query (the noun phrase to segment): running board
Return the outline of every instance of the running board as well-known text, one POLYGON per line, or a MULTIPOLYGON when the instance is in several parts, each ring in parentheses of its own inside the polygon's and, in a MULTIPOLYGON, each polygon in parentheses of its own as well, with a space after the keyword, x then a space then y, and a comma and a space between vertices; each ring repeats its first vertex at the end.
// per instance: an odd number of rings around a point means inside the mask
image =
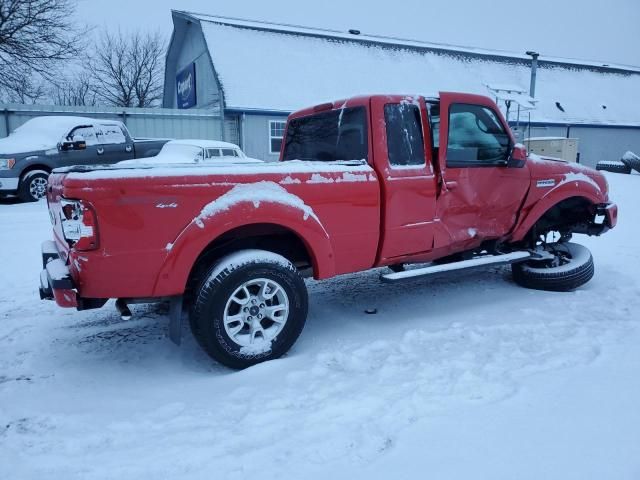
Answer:
POLYGON ((452 263, 431 266, 387 274, 380 277, 382 281, 391 283, 432 275, 464 270, 469 270, 486 266, 493 266, 510 264, 523 261, 534 256, 529 251, 519 251, 506 254, 494 255, 490 255, 452 263))

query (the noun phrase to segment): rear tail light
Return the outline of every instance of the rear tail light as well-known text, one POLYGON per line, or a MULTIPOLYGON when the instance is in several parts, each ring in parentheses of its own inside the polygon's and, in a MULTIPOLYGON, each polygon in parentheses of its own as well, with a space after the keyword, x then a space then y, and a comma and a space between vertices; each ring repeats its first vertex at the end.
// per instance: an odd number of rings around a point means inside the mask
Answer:
POLYGON ((92 206, 85 201, 61 199, 62 213, 61 217, 63 234, 69 245, 77 250, 82 251, 93 250, 98 248, 98 231, 97 220, 95 212, 92 206))

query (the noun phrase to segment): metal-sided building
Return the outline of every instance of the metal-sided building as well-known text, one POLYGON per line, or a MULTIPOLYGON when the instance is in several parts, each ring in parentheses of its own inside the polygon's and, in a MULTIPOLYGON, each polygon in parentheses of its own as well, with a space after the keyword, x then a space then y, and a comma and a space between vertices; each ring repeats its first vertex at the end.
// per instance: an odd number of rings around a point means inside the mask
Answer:
MULTIPOLYGON (((223 139, 241 145, 248 155, 266 160, 277 160, 287 113, 309 106, 361 94, 388 93, 433 95, 439 91, 458 91, 492 95, 487 85, 513 85, 528 89, 531 71, 531 59, 528 55, 451 46, 396 38, 366 35, 354 30, 347 32, 253 21, 179 11, 173 11, 174 30, 167 55, 163 107, 206 109, 213 110, 224 120, 223 139)), ((597 161, 618 159, 626 150, 640 152, 640 68, 583 61, 541 57, 538 64, 535 99, 537 108, 520 113, 520 137, 570 137, 579 139, 580 162, 593 166, 597 161)), ((515 124, 515 109, 508 119, 515 124)))

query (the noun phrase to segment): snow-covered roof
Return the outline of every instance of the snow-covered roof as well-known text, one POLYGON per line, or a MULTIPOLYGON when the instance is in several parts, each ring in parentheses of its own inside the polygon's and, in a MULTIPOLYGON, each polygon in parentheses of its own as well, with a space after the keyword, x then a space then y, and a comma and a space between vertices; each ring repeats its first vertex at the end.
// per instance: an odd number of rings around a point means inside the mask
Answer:
POLYGON ((227 142, 213 140, 199 139, 179 139, 177 140, 172 140, 166 143, 168 144, 175 145, 184 145, 195 146, 205 148, 224 148, 239 149, 239 146, 235 144, 227 142))
MULTIPOLYGON (((418 94, 435 91, 457 91, 491 95, 486 85, 505 84, 527 91, 530 79, 530 58, 523 54, 439 44, 419 41, 279 24, 184 12, 174 11, 174 15, 200 23, 217 74, 223 88, 226 107, 231 109, 250 110, 291 111, 332 100, 363 94, 383 93, 418 94)), ((540 59, 536 87, 537 108, 531 112, 531 121, 550 123, 640 125, 640 68, 567 59, 545 57, 540 59), (563 113, 555 103, 561 103, 563 113)))

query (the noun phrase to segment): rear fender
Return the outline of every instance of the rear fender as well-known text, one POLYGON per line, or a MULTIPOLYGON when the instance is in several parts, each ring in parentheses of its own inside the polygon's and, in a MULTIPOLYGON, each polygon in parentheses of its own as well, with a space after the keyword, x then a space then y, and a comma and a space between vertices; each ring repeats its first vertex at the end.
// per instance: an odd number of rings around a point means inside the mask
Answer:
POLYGON ((178 295, 184 292, 192 268, 202 252, 213 242, 223 234, 240 227, 256 224, 273 224, 288 229, 299 237, 305 245, 311 257, 315 278, 326 278, 335 275, 334 256, 328 233, 315 215, 287 203, 280 203, 270 198, 257 202, 253 200, 242 200, 227 209, 221 210, 210 216, 202 213, 191 221, 187 227, 183 230, 173 244, 167 245, 167 257, 160 271, 154 290, 154 296, 163 296, 178 295))
MULTIPOLYGON (((550 190, 537 200, 534 200, 535 204, 520 220, 513 232, 511 236, 511 241, 519 241, 523 240, 532 227, 552 208, 559 203, 570 198, 580 197, 585 199, 595 205, 606 202, 606 196, 595 182, 582 179, 572 179, 560 182, 557 186, 550 190)), ((532 195, 535 188, 530 189, 530 195, 532 195)), ((525 205, 530 202, 526 200, 525 205)))

